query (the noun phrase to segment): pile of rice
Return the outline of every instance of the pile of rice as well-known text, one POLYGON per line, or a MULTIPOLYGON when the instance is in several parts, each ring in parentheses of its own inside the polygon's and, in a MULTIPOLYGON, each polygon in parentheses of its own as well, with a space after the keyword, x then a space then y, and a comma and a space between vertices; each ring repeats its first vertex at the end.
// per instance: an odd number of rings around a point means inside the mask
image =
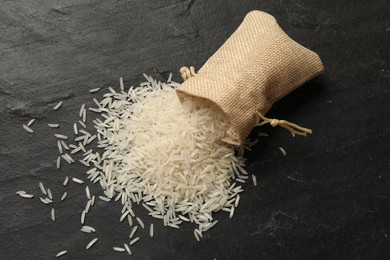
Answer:
MULTIPOLYGON (((81 107, 79 115, 81 120, 73 124, 74 139, 70 140, 68 135, 55 133, 59 155, 56 161, 56 167, 60 170, 62 160, 71 165, 77 161, 73 157, 83 152, 79 162, 88 167, 87 177, 91 182, 100 184, 106 196, 98 196, 105 201, 120 201, 123 206, 120 222, 127 218, 132 229, 129 237, 131 241, 122 247, 113 247, 114 251, 132 253, 130 247, 141 238, 135 236, 138 226, 145 228, 144 222, 136 216, 132 208, 134 203, 143 206, 151 216, 162 221, 166 227, 178 228, 184 222, 195 223, 194 236, 198 241, 203 237, 203 233, 213 227, 218 221, 214 219, 214 212, 227 211, 231 219, 240 200, 241 184, 246 182, 248 175, 244 168, 243 147, 237 152, 234 147, 221 141, 230 124, 220 110, 209 101, 198 99, 187 99, 180 103, 175 91, 179 84, 171 81, 172 73, 165 84, 145 75, 146 81, 136 88, 132 87, 126 91, 122 79, 120 79, 120 92, 110 88, 101 101, 93 99, 97 107, 86 108, 85 103, 81 107), (100 114, 93 121, 94 133, 87 132, 87 110, 100 114)), ((86 216, 95 202, 95 197, 86 185, 87 204, 80 217, 82 226, 81 231, 87 233, 96 233, 95 228, 86 225, 86 216)), ((54 200, 50 190, 40 182, 39 186, 42 193, 40 200, 47 205, 53 204, 54 200)), ((61 185, 67 186, 69 180, 81 185, 86 183, 78 178, 67 176, 61 185)), ((24 191, 16 191, 19 196, 31 200, 35 196, 24 191)), ((31 127, 34 119, 22 127, 31 134, 35 134, 31 127)), ((97 236, 85 246, 88 251, 98 240, 97 236)), ((149 227, 149 237, 155 236, 153 222, 149 227)), ((51 220, 56 221, 55 208, 51 209, 51 220)), ((62 250, 55 256, 60 257, 67 254, 68 250, 62 250)), ((56 129, 60 124, 50 123, 49 127, 56 129)), ((60 200, 64 201, 68 194, 65 190, 60 200)), ((58 110, 62 106, 62 102, 55 105, 54 110, 58 110)), ((90 89, 91 93, 99 92, 100 88, 90 89)), ((252 174, 252 181, 256 187, 256 177, 252 174)))
POLYGON ((127 91, 116 92, 112 89, 106 94, 101 102, 97 102, 98 108, 92 111, 103 113, 101 118, 93 121, 97 132, 98 147, 104 149, 104 153, 92 152, 85 156, 82 163, 94 166, 88 173, 88 178, 94 182, 99 182, 107 197, 120 199, 123 206, 122 214, 133 216, 132 203, 142 204, 153 218, 163 219, 164 225, 176 228, 184 221, 194 222, 198 225, 196 238, 202 237, 202 232, 206 231, 217 223, 213 218, 213 213, 222 210, 229 212, 231 218, 239 199, 238 194, 244 190, 232 179, 243 183, 248 177, 244 169, 244 158, 236 156, 234 147, 221 141, 229 124, 220 110, 206 101, 187 99, 181 105, 175 92, 175 87, 179 84, 172 82, 164 83, 158 82, 145 75, 148 81, 137 88, 131 88, 127 91))

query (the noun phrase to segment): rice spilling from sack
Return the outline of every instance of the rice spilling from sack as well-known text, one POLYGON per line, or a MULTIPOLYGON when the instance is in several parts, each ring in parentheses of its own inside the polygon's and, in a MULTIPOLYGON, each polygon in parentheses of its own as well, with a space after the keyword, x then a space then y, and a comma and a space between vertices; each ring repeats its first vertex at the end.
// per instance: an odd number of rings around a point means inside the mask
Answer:
POLYGON ((149 212, 151 216, 163 220, 164 225, 176 228, 184 221, 196 222, 200 234, 216 224, 212 213, 223 210, 229 213, 234 212, 236 196, 244 190, 234 180, 244 183, 248 176, 244 169, 244 159, 236 154, 234 147, 220 141, 224 137, 229 124, 222 112, 207 101, 200 102, 187 99, 181 104, 174 89, 179 85, 174 82, 160 83, 145 75, 148 81, 135 88, 131 88, 127 91, 116 92, 111 88, 102 101, 96 103, 99 107, 93 112, 101 112, 101 117, 93 121, 97 133, 98 147, 105 150, 100 153, 95 151, 86 155, 83 162, 92 166, 88 173, 90 181, 99 182, 108 198, 120 200, 123 206, 122 213, 134 217, 132 203, 142 204, 149 212))

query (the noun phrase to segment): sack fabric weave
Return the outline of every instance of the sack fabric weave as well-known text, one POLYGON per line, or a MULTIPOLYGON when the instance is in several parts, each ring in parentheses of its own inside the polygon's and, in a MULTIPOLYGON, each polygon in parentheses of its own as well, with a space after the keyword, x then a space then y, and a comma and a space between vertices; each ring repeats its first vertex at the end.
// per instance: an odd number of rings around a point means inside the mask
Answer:
POLYGON ((307 81, 320 74, 323 70, 323 66, 318 55, 292 40, 278 25, 274 17, 264 12, 258 11, 252 11, 246 15, 240 26, 222 46, 209 58, 196 75, 190 78, 177 88, 177 95, 181 101, 187 97, 207 99, 217 105, 224 113, 230 122, 230 127, 222 141, 235 145, 241 145, 258 122, 258 113, 265 115, 274 103, 307 81))

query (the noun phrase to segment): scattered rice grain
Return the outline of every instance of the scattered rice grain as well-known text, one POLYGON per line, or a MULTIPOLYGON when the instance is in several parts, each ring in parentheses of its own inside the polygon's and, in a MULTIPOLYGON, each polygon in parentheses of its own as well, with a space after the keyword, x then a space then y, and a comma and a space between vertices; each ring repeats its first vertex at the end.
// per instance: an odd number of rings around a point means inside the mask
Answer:
POLYGON ((57 110, 62 106, 63 102, 61 101, 59 102, 55 105, 53 109, 56 110, 57 110))

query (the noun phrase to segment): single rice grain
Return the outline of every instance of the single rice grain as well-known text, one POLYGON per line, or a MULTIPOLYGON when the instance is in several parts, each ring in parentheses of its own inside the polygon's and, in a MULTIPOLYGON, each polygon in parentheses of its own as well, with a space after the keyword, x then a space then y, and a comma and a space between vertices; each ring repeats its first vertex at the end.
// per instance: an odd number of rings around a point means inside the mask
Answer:
POLYGON ((31 128, 26 125, 23 124, 23 127, 27 132, 32 133, 34 132, 31 128))
POLYGON ((56 254, 56 257, 60 257, 68 253, 66 252, 68 251, 64 250, 56 254))
POLYGON ((89 249, 97 242, 98 238, 95 238, 93 239, 87 244, 86 249, 88 250, 89 249))
POLYGON ((55 105, 53 109, 56 110, 57 110, 62 106, 63 102, 61 101, 59 102, 55 105))

